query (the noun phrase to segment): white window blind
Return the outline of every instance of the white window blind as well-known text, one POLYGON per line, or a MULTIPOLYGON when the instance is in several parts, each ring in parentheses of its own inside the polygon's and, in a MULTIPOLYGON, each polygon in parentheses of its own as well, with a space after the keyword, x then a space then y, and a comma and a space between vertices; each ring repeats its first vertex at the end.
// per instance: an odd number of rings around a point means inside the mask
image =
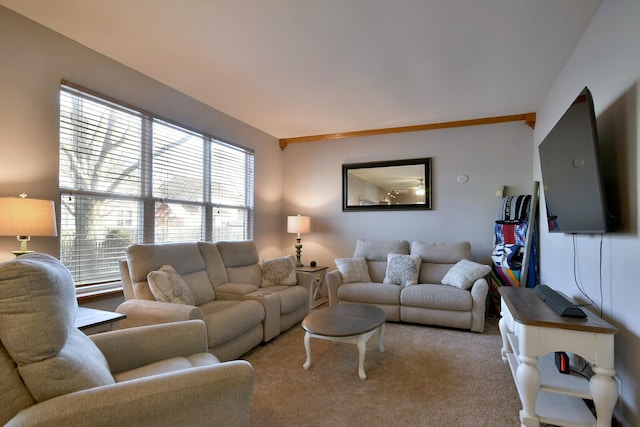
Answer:
POLYGON ((63 82, 60 94, 60 143, 59 176, 61 199, 60 258, 71 271, 78 286, 119 282, 118 259, 125 259, 125 247, 133 242, 156 243, 205 240, 248 239, 253 238, 253 202, 254 156, 252 151, 218 140, 210 135, 192 130, 150 113, 121 104, 74 85, 63 82))

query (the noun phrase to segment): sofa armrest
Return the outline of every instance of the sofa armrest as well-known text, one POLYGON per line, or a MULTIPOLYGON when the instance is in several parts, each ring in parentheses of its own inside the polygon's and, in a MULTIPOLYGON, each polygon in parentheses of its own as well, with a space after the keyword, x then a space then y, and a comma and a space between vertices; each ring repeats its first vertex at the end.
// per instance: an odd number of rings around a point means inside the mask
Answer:
POLYGON ((472 311, 472 324, 470 330, 476 332, 483 332, 484 328, 486 311, 486 303, 489 287, 486 278, 482 278, 475 281, 470 290, 473 302, 472 311))
POLYGON ((311 286, 311 284, 315 277, 313 273, 304 272, 296 271, 296 284, 297 286, 301 286, 309 290, 311 286))
POLYGON ((125 301, 116 308, 116 312, 124 314, 127 316, 118 323, 121 328, 126 328, 172 322, 197 319, 204 320, 204 316, 201 309, 195 306, 138 299, 125 301))
POLYGON ((330 306, 337 305, 338 303, 338 297, 337 292, 339 287, 342 283, 342 276, 339 270, 332 270, 325 275, 325 279, 328 291, 329 301, 330 306))
POLYGON ((280 297, 277 292, 269 292, 267 288, 262 288, 255 292, 242 296, 242 300, 254 300, 258 302, 263 306, 265 313, 265 317, 263 321, 263 342, 267 342, 274 338, 280 334, 280 328, 281 302, 280 297))
POLYGON ((137 327, 106 332, 89 336, 104 355, 113 374, 135 369, 158 361, 180 356, 184 357, 194 354, 208 352, 206 324, 200 320, 185 321, 137 327))
POLYGON ((253 388, 255 380, 253 367, 247 361, 232 361, 213 365, 193 368, 80 391, 56 397, 25 409, 18 413, 6 426, 63 426, 82 425, 103 426, 126 425, 176 425, 205 426, 222 422, 227 426, 249 426, 253 388))

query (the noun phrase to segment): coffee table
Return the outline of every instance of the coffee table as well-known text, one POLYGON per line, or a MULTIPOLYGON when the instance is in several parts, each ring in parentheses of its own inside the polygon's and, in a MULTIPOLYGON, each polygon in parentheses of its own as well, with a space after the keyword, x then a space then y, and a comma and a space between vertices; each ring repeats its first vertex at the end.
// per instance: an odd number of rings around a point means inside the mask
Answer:
POLYGON ((310 339, 315 338, 328 340, 336 342, 344 342, 354 344, 358 347, 359 359, 358 371, 360 379, 367 379, 364 370, 364 363, 367 341, 379 330, 378 348, 381 353, 385 350, 382 344, 386 317, 384 311, 376 306, 360 304, 343 304, 317 310, 311 313, 302 322, 302 326, 306 331, 304 339, 307 358, 303 366, 305 370, 309 370, 311 363, 311 354, 310 339))

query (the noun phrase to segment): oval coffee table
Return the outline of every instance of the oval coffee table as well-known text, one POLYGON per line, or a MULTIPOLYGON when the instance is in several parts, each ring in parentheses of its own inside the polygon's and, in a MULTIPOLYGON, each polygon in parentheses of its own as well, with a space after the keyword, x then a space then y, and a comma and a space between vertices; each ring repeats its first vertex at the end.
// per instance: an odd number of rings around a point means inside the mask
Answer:
POLYGON ((360 304, 342 304, 318 310, 308 315, 302 322, 302 326, 306 331, 304 341, 307 358, 302 368, 308 370, 311 364, 311 355, 310 338, 316 338, 330 340, 336 342, 344 342, 354 344, 358 347, 359 357, 359 364, 358 371, 360 379, 367 379, 364 370, 364 363, 367 341, 379 330, 378 348, 381 353, 385 350, 382 344, 386 317, 384 311, 376 306, 360 304))

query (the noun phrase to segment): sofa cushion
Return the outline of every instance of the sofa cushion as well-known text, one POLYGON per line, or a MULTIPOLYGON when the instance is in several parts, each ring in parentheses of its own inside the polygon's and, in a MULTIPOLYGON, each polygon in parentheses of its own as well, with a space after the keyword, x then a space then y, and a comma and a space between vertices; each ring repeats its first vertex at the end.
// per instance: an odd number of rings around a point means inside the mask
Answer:
POLYGON ((4 425, 21 410, 26 408, 35 404, 35 402, 22 380, 18 372, 16 364, 7 352, 1 342, 0 345, 0 380, 0 425, 4 425))
POLYGON ((223 298, 227 295, 244 295, 252 293, 260 289, 256 286, 242 283, 224 283, 226 284, 219 285, 216 289, 216 294, 222 299, 229 299, 227 298, 223 298))
POLYGON ((74 326, 77 308, 74 282, 68 269, 54 257, 40 253, 31 253, 0 265, 0 338, 8 353, 17 364, 19 373, 34 399, 39 402, 60 395, 97 386, 115 383, 105 358, 92 341, 74 326))
POLYGON ((480 264, 466 259, 463 259, 453 266, 442 279, 442 284, 454 286, 463 289, 469 289, 477 279, 479 279, 487 275, 492 269, 487 265, 480 264))
POLYGON ((364 257, 355 257, 353 258, 339 258, 335 259, 335 263, 342 276, 342 283, 365 282, 370 282, 369 272, 366 260, 364 257))
POLYGON ((462 259, 467 259, 471 258, 471 250, 470 243, 466 241, 460 242, 431 242, 413 241, 411 244, 411 249, 410 254, 420 256, 423 262, 447 264, 452 264, 456 263, 462 259))
POLYGON ((404 286, 413 285, 417 284, 421 262, 421 258, 416 255, 406 255, 389 253, 387 259, 386 274, 383 283, 394 284, 404 286))
POLYGON ((276 286, 284 285, 289 286, 297 284, 296 267, 296 258, 292 255, 280 258, 266 259, 261 262, 262 273, 262 282, 261 287, 276 286))
POLYGON ((400 299, 402 306, 407 306, 431 309, 457 311, 471 311, 473 303, 470 292, 451 286, 444 286, 440 284, 417 284, 419 285, 402 288, 400 299))
POLYGON ((223 260, 218 248, 217 243, 209 242, 196 242, 206 266, 206 270, 209 276, 210 283, 214 288, 221 284, 226 283, 229 281, 223 260))
POLYGON ((148 274, 147 279, 151 290, 157 301, 190 305, 194 305, 194 298, 190 288, 181 276, 175 270, 171 265, 163 265, 158 270, 152 271, 148 274))
POLYGON ((209 348, 213 348, 236 338, 260 324, 265 317, 265 312, 263 306, 258 302, 254 300, 241 301, 229 300, 222 301, 214 301, 201 305, 200 307, 204 315, 204 320, 207 326, 208 342, 209 348))
POLYGON ((402 287, 392 284, 365 282, 357 282, 355 283, 342 284, 338 289, 338 297, 340 301, 345 301, 362 303, 400 305, 400 295, 402 287))
POLYGON ((429 242, 415 241, 411 243, 411 255, 417 255, 421 257, 422 263, 419 274, 418 283, 436 284, 440 284, 442 279, 452 266, 462 259, 471 259, 471 253, 470 243, 465 241, 461 242, 429 242))
POLYGON ((127 259, 135 297, 139 299, 145 299, 156 300, 148 285, 147 277, 150 272, 158 269, 163 265, 171 265, 182 277, 189 286, 193 294, 195 304, 198 305, 215 299, 215 292, 207 276, 205 262, 197 244, 193 242, 182 242, 178 243, 158 244, 133 244, 126 247, 127 259))
POLYGON ((307 305, 309 298, 309 290, 303 286, 280 286, 270 288, 268 289, 273 289, 280 299, 280 314, 285 314, 292 313, 307 305))
POLYGON ((77 391, 115 383, 110 371, 108 364, 104 356, 95 345, 91 339, 79 330, 75 329, 70 332, 63 346, 57 353, 38 362, 26 364, 19 367, 19 372, 35 399, 39 402, 77 391))
POLYGON ((259 257, 256 245, 253 241, 245 240, 247 241, 225 241, 217 242, 216 244, 226 268, 230 268, 259 263, 259 257))
POLYGON ((402 240, 391 241, 377 240, 371 240, 361 239, 356 242, 356 246, 354 252, 354 257, 364 257, 368 261, 387 261, 387 255, 390 253, 409 255, 409 242, 402 240))

